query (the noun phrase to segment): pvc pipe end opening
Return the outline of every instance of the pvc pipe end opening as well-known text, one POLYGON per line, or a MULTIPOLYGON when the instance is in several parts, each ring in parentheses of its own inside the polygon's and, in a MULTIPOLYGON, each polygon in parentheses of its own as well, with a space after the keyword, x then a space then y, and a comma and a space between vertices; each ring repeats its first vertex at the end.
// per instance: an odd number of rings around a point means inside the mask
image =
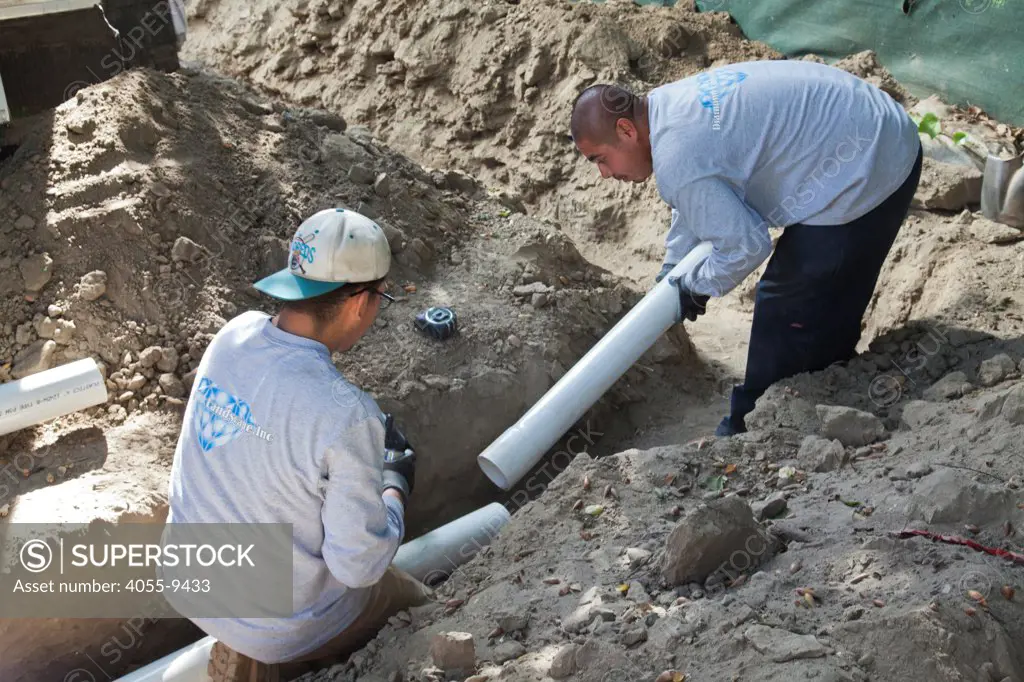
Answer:
POLYGON ((478 464, 485 474, 492 482, 503 490, 507 490, 511 487, 507 477, 501 469, 492 461, 483 455, 478 456, 478 464))

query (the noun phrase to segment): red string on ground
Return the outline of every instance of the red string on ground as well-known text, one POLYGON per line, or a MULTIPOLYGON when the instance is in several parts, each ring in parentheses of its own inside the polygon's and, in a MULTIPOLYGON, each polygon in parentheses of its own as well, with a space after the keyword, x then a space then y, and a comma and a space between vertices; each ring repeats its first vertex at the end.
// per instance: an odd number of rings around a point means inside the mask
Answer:
POLYGON ((974 550, 998 557, 1007 559, 1019 565, 1024 566, 1024 554, 1022 554, 999 548, 988 547, 972 540, 956 536, 942 535, 923 530, 905 530, 892 532, 892 536, 902 539, 913 537, 924 537, 936 542, 941 542, 950 544, 966 546, 974 550))

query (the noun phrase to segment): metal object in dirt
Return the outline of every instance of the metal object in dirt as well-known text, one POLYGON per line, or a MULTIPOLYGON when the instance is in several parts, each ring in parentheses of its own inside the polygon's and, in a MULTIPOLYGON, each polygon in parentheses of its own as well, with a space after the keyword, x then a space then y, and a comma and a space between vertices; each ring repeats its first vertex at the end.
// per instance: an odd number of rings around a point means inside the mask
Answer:
POLYGON ((444 307, 431 307, 416 316, 414 324, 418 330, 438 340, 444 340, 449 338, 457 332, 457 316, 452 308, 444 307))
POLYGON ((1024 154, 1008 159, 1003 159, 990 153, 986 161, 982 187, 981 208, 983 215, 988 219, 1018 228, 1024 228, 1024 154))

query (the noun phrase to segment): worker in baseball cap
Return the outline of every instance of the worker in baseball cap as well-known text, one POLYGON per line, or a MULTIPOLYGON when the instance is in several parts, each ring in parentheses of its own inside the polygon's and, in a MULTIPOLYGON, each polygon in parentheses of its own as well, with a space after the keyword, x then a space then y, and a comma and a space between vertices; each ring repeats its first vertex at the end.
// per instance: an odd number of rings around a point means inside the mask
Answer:
POLYGON ((385 288, 391 261, 388 242, 381 228, 367 217, 338 207, 317 212, 300 224, 291 241, 284 268, 254 283, 257 290, 281 302, 277 315, 248 310, 231 320, 214 336, 198 367, 172 466, 168 523, 292 524, 293 615, 279 618, 187 617, 218 640, 211 653, 209 673, 214 682, 244 682, 285 679, 340 662, 371 639, 396 612, 428 601, 430 589, 391 564, 405 533, 405 507, 413 490, 415 455, 407 440, 371 397, 348 381, 333 364, 332 353, 350 350, 372 325, 381 307, 392 301, 385 288))

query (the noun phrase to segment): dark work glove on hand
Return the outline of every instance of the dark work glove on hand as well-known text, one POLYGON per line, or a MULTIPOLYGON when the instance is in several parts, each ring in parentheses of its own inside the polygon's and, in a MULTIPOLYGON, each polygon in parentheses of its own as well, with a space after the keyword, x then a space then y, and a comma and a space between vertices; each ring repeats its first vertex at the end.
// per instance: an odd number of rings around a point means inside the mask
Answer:
POLYGON ((668 281, 671 285, 675 286, 679 293, 680 306, 681 312, 681 319, 695 321, 697 317, 705 313, 709 296, 696 294, 688 290, 683 283, 681 278, 672 278, 668 281))
POLYGON ((403 498, 403 502, 407 502, 414 489, 415 469, 415 462, 416 456, 406 438, 394 424, 393 415, 387 414, 385 422, 385 444, 383 480, 385 489, 392 488, 398 490, 403 498))
POLYGON ((675 267, 676 263, 665 263, 659 273, 655 279, 656 283, 660 283, 661 280, 675 267))

